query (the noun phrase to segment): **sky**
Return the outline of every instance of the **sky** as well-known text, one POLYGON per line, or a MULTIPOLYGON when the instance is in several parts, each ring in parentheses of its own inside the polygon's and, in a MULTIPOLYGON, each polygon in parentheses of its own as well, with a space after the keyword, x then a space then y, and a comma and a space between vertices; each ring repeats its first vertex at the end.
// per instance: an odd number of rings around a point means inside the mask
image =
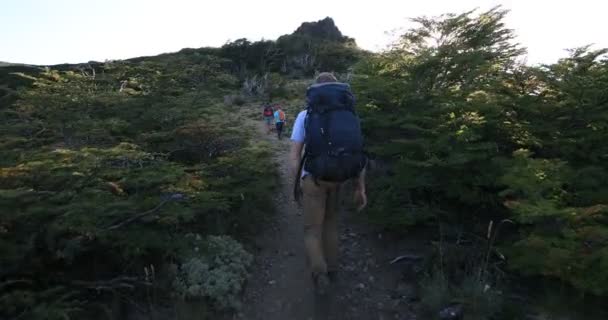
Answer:
POLYGON ((46 65, 62 63, 78 63, 92 60, 123 59, 177 51, 186 47, 220 46, 230 40, 245 38, 252 40, 273 39, 292 32, 304 21, 316 21, 328 16, 332 17, 343 34, 355 38, 360 47, 374 51, 383 50, 394 38, 396 31, 414 26, 409 19, 420 16, 433 16, 450 12, 459 13, 477 8, 484 10, 499 4, 511 11, 506 20, 507 26, 515 31, 519 43, 528 48, 527 62, 531 64, 551 63, 567 54, 565 49, 591 44, 596 48, 608 47, 608 24, 603 21, 608 5, 608 1, 600 0, 415 0, 343 0, 221 0, 217 1, 195 0, 0 0, 0 61, 46 65))

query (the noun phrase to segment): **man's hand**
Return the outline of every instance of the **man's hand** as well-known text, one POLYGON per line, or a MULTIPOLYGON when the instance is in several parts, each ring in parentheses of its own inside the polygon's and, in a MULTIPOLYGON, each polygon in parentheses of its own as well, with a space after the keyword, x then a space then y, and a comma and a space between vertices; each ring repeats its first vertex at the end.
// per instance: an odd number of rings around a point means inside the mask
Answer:
POLYGON ((367 197, 366 193, 365 188, 356 188, 354 191, 354 202, 357 206, 357 211, 361 211, 366 207, 367 203, 367 197))

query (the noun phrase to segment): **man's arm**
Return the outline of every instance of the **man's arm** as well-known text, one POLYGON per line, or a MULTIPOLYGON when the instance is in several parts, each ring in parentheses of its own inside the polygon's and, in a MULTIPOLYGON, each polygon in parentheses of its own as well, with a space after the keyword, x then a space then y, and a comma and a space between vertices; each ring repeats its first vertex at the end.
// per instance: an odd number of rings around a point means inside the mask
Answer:
POLYGON ((305 113, 301 112, 296 118, 293 125, 292 133, 291 138, 292 142, 291 145, 291 149, 289 158, 291 174, 294 178, 297 175, 301 160, 302 154, 303 149, 305 144, 305 131, 304 127, 305 117, 305 113))
POLYGON ((302 152, 304 144, 303 142, 292 141, 290 155, 289 159, 290 163, 291 176, 296 177, 300 168, 299 168, 301 160, 302 152))
POLYGON ((355 182, 355 186, 354 195, 355 204, 357 204, 357 210, 360 211, 364 209, 366 207, 367 203, 367 199, 365 182, 366 170, 367 164, 360 173, 358 177, 355 182))
POLYGON ((364 167, 362 171, 360 173, 357 179, 357 183, 356 187, 357 189, 365 191, 366 189, 365 182, 366 168, 364 167))

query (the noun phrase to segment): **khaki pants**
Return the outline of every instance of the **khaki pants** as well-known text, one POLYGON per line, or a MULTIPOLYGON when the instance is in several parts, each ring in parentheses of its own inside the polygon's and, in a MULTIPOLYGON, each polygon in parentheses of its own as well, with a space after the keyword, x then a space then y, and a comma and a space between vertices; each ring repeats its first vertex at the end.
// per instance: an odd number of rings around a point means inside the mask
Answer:
POLYGON ((313 177, 307 176, 301 181, 303 197, 302 197, 304 225, 304 237, 305 245, 311 268, 313 273, 324 273, 330 271, 337 271, 338 267, 338 245, 337 218, 339 202, 339 194, 340 184, 322 181, 318 181, 318 186, 315 182, 313 177))

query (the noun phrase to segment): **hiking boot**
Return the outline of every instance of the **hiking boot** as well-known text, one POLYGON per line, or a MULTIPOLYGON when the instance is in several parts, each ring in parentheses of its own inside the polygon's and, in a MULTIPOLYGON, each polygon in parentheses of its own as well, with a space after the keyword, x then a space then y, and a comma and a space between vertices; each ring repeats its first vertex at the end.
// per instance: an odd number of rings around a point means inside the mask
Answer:
POLYGON ((325 295, 327 292, 329 288, 330 284, 330 280, 327 274, 325 273, 312 274, 315 293, 319 295, 325 295))

